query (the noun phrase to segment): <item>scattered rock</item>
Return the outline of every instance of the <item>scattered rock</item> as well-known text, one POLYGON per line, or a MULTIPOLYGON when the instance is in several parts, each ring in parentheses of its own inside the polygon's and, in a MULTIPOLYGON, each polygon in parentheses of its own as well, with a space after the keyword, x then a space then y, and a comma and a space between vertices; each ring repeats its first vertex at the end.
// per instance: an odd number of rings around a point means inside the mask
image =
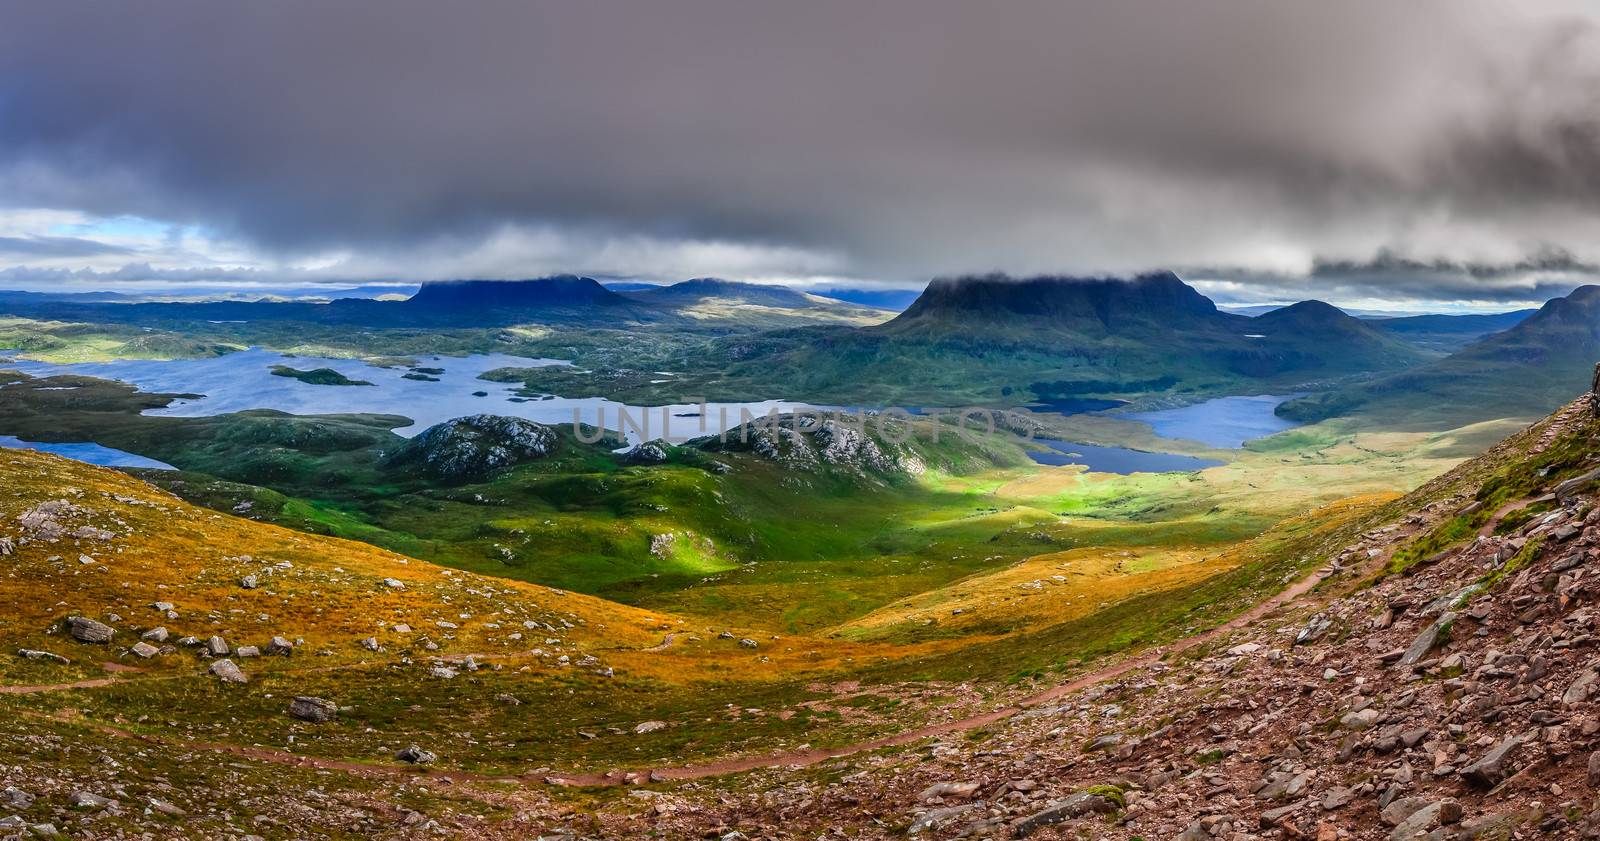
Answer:
POLYGON ((1461 770, 1461 776, 1474 786, 1484 789, 1490 789, 1502 782, 1506 776, 1505 762, 1521 748, 1522 741, 1520 737, 1512 736, 1503 740, 1477 761, 1461 770))
POLYGON ((210 673, 227 683, 244 684, 248 682, 248 678, 238 666, 229 659, 220 659, 213 662, 209 668, 210 673))
POLYGON ((110 642, 115 632, 110 626, 101 622, 81 616, 75 616, 68 619, 68 629, 71 637, 81 642, 93 644, 105 644, 110 642))
POLYGON ((69 795, 68 802, 74 808, 86 810, 100 810, 112 805, 116 801, 87 791, 77 791, 69 795))
POLYGON ((1425 628, 1413 641, 1399 660, 1398 665, 1405 667, 1413 666, 1424 659, 1437 643, 1441 635, 1455 620, 1456 614, 1452 612, 1445 612, 1434 622, 1425 628))
POLYGON ((394 757, 398 760, 414 764, 433 764, 437 759, 437 755, 418 746, 413 744, 398 752, 394 757))
POLYGON ((979 789, 979 784, 975 782, 941 782, 928 787, 922 791, 919 800, 928 801, 940 798, 949 798, 964 799, 973 795, 979 789))
POLYGON ((297 719, 313 723, 324 723, 334 720, 338 715, 338 706, 331 701, 311 696, 296 696, 291 702, 288 708, 289 715, 297 719))
POLYGON ((1062 800, 1056 801, 1018 822, 1014 827, 1014 834, 1019 838, 1024 838, 1045 827, 1073 818, 1093 813, 1098 814, 1108 814, 1118 811, 1118 805, 1107 797, 1087 792, 1077 792, 1062 800))

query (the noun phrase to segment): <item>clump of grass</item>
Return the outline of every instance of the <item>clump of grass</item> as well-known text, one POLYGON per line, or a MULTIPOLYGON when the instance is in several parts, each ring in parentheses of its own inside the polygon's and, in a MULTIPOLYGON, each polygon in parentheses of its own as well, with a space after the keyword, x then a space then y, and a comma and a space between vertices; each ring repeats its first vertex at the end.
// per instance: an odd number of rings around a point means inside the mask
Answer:
POLYGON ((1121 787, 1110 784, 1100 784, 1087 787, 1082 790, 1088 794, 1102 797, 1112 802, 1119 809, 1126 808, 1126 800, 1124 791, 1121 787))

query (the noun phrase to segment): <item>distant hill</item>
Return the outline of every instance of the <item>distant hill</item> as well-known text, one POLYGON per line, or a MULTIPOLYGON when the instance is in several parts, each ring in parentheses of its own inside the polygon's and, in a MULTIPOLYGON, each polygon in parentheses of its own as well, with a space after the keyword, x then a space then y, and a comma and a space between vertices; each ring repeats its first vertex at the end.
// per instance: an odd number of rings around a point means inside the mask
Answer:
POLYGON ((732 281, 715 278, 696 278, 669 285, 635 292, 635 297, 646 300, 671 302, 678 305, 711 299, 722 299, 775 307, 805 308, 817 305, 809 296, 784 286, 757 284, 732 281))
POLYGON ((1284 307, 1256 317, 1251 323, 1253 333, 1288 344, 1327 348, 1326 354, 1338 353, 1339 365, 1347 369, 1372 371, 1393 370, 1418 364, 1420 356, 1414 347, 1372 325, 1322 301, 1310 300, 1284 307))
MULTIPOLYGON (((1566 297, 1553 299, 1509 329, 1491 334, 1449 356, 1415 368, 1356 385, 1286 403, 1278 412, 1304 421, 1351 414, 1424 424, 1465 423, 1503 417, 1532 417, 1546 414, 1589 385, 1595 363, 1600 360, 1600 286, 1582 286, 1566 297)), ((1508 320, 1517 313, 1500 315, 1508 320)))
POLYGON ((1419 347, 1448 353, 1461 349, 1483 337, 1515 326, 1535 313, 1536 309, 1525 309, 1503 313, 1450 315, 1435 314, 1401 317, 1370 319, 1371 324, 1419 347))
POLYGON ((876 324, 890 316, 886 311, 809 294, 785 286, 739 282, 715 278, 697 278, 665 286, 626 293, 631 299, 670 310, 678 315, 699 321, 733 321, 749 326, 784 327, 806 322, 819 323, 876 324))

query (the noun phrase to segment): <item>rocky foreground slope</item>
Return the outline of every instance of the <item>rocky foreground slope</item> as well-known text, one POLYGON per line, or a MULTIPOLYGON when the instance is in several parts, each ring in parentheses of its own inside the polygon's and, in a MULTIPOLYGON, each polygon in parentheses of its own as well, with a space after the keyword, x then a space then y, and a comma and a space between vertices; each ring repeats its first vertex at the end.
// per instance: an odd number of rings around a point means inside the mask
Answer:
POLYGON ((1600 779, 1600 605, 1600 505, 1600 428, 1584 400, 1413 494, 1393 521, 1372 529, 1332 560, 1318 589, 1297 604, 1160 658, 978 729, 951 733, 908 749, 857 755, 808 767, 683 784, 673 791, 633 793, 647 807, 616 811, 592 830, 600 837, 852 838, 1315 839, 1600 838, 1600 816, 1591 816, 1600 779))

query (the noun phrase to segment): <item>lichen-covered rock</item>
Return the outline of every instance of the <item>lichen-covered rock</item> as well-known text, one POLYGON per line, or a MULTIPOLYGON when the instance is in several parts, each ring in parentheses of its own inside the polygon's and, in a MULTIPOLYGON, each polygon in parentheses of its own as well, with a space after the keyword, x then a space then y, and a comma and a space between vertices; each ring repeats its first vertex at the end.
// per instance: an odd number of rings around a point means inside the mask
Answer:
POLYGON ((209 668, 210 672, 224 682, 228 683, 243 684, 248 682, 248 678, 238 666, 229 659, 221 659, 213 662, 209 668))
POLYGON ((557 434, 549 427, 519 418, 483 414, 460 418, 435 425, 421 433, 392 455, 389 460, 391 464, 418 464, 428 473, 443 479, 465 479, 479 477, 495 471, 550 455, 557 442, 557 434))
POLYGON ((297 696, 291 702, 288 709, 289 715, 297 719, 313 723, 326 723, 336 718, 338 714, 338 706, 333 702, 320 698, 308 696, 297 696))
POLYGON ((104 623, 81 616, 75 616, 68 619, 68 629, 71 636, 78 641, 93 644, 104 644, 109 642, 115 634, 114 629, 104 623))

